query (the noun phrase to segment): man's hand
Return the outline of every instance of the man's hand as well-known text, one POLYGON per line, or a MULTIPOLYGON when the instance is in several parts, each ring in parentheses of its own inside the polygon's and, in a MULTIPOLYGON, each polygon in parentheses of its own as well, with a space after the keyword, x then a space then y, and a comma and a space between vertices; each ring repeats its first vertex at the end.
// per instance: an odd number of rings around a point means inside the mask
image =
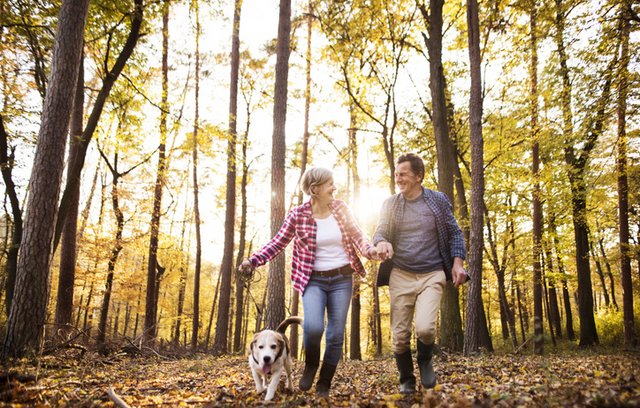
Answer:
POLYGON ((383 261, 392 257, 393 257, 393 248, 390 242, 382 241, 377 244, 376 248, 379 256, 379 259, 383 261))
POLYGON ((467 281, 467 274, 463 266, 463 259, 456 257, 453 264, 452 271, 452 277, 453 285, 457 288, 463 284, 467 281))

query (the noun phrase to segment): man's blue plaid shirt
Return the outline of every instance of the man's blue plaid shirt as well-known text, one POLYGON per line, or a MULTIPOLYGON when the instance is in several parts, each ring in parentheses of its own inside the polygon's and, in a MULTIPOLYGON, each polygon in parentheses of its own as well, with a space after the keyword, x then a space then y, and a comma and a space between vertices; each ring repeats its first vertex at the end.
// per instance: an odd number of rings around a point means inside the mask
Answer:
MULTIPOLYGON (((439 248, 444 264, 444 270, 447 280, 452 280, 451 270, 454 256, 465 260, 466 254, 463 235, 453 214, 452 206, 447 196, 443 193, 431 190, 423 187, 423 197, 425 202, 434 213, 438 238, 439 248)), ((400 193, 390 197, 383 203, 379 222, 372 240, 374 245, 381 241, 390 242, 395 248, 395 227, 401 223, 405 206, 404 196, 400 193)))

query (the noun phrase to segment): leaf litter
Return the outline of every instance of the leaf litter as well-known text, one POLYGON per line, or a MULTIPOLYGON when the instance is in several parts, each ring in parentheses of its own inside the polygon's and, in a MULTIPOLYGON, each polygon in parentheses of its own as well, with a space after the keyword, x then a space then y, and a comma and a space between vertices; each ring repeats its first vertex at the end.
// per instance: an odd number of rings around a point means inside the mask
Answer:
MULTIPOLYGON (((69 407, 110 407, 114 405, 107 393, 110 387, 127 404, 133 407, 183 407, 244 406, 401 407, 581 407, 640 406, 640 352, 627 352, 623 354, 589 354, 531 356, 509 355, 484 355, 468 357, 454 354, 442 354, 434 357, 434 366, 438 375, 438 385, 432 390, 419 389, 414 395, 405 396, 398 393, 398 379, 394 360, 390 358, 362 361, 347 360, 340 363, 333 381, 330 398, 326 399, 316 397, 313 390, 306 392, 286 390, 283 378, 273 402, 264 403, 264 394, 257 394, 245 356, 214 356, 199 354, 177 359, 162 359, 155 355, 145 357, 120 354, 109 356, 87 353, 80 359, 70 354, 42 357, 37 364, 28 360, 17 361, 0 376, 0 406, 69 407)), ((295 360, 293 374, 295 387, 302 372, 304 363, 295 360)))

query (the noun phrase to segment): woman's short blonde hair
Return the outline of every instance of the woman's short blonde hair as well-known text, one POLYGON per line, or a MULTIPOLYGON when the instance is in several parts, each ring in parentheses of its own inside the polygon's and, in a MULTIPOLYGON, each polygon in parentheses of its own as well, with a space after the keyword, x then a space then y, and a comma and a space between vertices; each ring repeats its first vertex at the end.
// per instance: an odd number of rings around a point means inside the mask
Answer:
POLYGON ((299 185, 304 193, 312 197, 316 195, 316 194, 313 188, 321 185, 332 179, 333 177, 332 171, 325 168, 318 167, 314 167, 307 170, 304 174, 299 185))

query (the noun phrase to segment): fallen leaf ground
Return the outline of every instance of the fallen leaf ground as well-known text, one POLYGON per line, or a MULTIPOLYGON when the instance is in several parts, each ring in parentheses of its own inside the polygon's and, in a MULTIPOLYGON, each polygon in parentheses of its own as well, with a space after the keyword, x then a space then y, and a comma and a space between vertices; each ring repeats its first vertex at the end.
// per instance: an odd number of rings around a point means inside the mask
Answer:
MULTIPOLYGON (((5 370, 0 386, 0 406, 44 406, 95 407, 114 406, 106 393, 110 386, 128 405, 137 407, 152 406, 207 407, 212 406, 295 406, 394 407, 444 406, 457 407, 523 407, 640 406, 640 354, 636 352, 600 354, 586 352, 571 355, 528 356, 494 355, 467 357, 453 354, 436 356, 434 362, 440 383, 432 390, 421 390, 412 396, 402 396, 397 393, 397 375, 393 359, 342 362, 337 371, 329 400, 318 398, 312 392, 286 391, 283 380, 273 402, 264 404, 262 395, 257 395, 245 356, 215 357, 204 355, 179 359, 167 359, 156 357, 130 357, 121 354, 107 357, 89 354, 82 357, 72 355, 41 358, 38 363, 22 361, 5 370)), ((303 363, 294 362, 294 386, 301 375, 303 363)))

